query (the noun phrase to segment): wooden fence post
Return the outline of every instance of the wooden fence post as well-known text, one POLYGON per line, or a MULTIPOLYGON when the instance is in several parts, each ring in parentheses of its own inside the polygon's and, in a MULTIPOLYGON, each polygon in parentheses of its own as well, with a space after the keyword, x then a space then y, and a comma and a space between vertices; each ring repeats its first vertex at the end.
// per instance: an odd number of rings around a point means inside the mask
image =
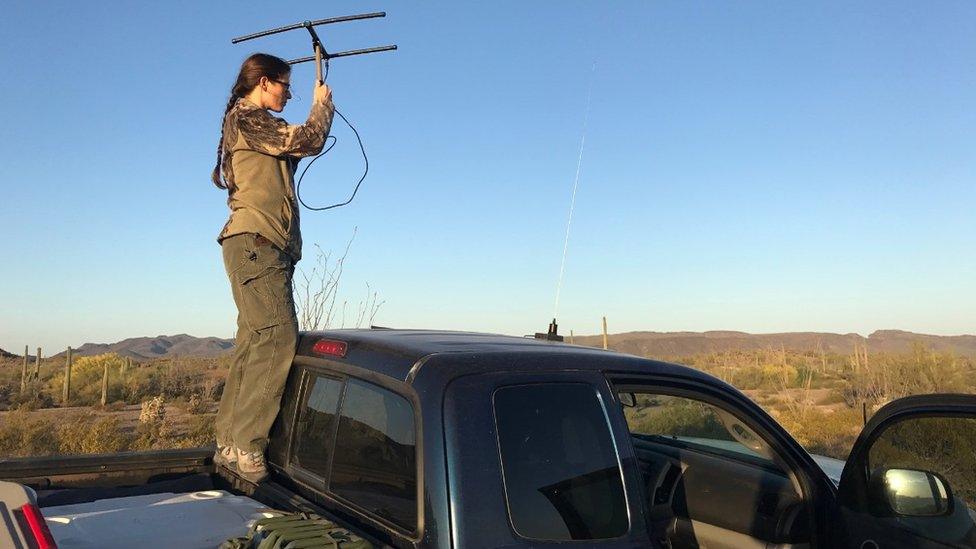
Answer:
POLYGON ((26 386, 28 369, 28 358, 29 346, 25 345, 25 351, 23 359, 22 371, 21 384, 21 394, 26 390, 26 386))
POLYGON ((103 407, 107 404, 108 388, 108 383, 109 369, 108 362, 106 361, 103 368, 103 373, 101 389, 101 404, 103 407))
POLYGON ((40 366, 42 354, 42 348, 38 346, 37 353, 35 359, 35 379, 40 379, 40 366))
POLYGON ((66 355, 65 370, 65 374, 63 386, 62 405, 67 407, 70 396, 70 382, 72 366, 72 351, 71 347, 68 347, 66 355))
POLYGON ((608 349, 608 340, 607 321, 605 316, 603 316, 603 349, 606 350, 608 349))

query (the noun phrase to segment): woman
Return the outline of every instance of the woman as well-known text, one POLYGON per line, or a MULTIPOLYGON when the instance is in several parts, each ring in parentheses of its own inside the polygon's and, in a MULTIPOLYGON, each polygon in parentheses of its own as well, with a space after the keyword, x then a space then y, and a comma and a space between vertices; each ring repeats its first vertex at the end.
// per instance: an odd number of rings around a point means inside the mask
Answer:
POLYGON ((292 126, 267 111, 281 112, 290 97, 290 67, 284 60, 267 54, 254 54, 244 61, 226 107, 212 180, 217 187, 227 190, 231 216, 218 237, 238 314, 236 347, 215 422, 217 450, 213 461, 229 467, 235 465, 242 476, 256 482, 268 475, 264 457, 269 430, 279 410, 281 395, 297 345, 298 327, 292 292, 293 267, 301 258, 301 239, 293 176, 299 159, 320 153, 331 126, 334 110, 328 85, 316 83, 311 110, 304 124, 292 126))

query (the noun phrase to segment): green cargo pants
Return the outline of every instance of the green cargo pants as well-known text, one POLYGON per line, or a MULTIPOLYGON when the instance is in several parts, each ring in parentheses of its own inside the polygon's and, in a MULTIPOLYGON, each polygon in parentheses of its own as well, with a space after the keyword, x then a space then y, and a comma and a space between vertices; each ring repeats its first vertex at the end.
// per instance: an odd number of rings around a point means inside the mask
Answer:
POLYGON ((247 452, 263 452, 267 445, 268 433, 279 410, 281 397, 291 364, 295 355, 298 336, 298 324, 292 292, 292 279, 294 268, 291 257, 258 235, 247 233, 228 237, 222 241, 223 257, 238 312, 235 350, 215 422, 215 429, 218 446, 234 446, 247 452))

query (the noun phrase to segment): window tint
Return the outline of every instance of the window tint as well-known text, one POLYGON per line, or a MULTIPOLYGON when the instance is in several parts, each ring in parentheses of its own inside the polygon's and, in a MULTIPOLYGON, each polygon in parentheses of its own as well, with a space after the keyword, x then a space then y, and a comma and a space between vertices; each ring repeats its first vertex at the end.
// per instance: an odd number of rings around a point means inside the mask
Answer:
POLYGON ((356 380, 349 380, 343 402, 335 449, 330 486, 331 491, 377 515, 411 531, 415 529, 417 519, 415 438, 413 409, 409 401, 398 395, 374 385, 356 380))
POLYGON ((296 445, 293 453, 292 462, 325 478, 328 472, 328 459, 332 446, 337 410, 342 387, 341 381, 324 377, 315 377, 306 403, 301 412, 296 433, 296 445))
POLYGON ((542 384, 501 388, 494 396, 495 415, 509 511, 514 528, 521 535, 529 538, 559 540, 573 539, 578 540, 611 538, 623 535, 628 531, 628 518, 619 465, 603 409, 594 388, 583 384, 542 384))
POLYGON ((758 435, 733 416, 709 404, 687 398, 657 394, 625 393, 633 396, 633 406, 624 406, 624 414, 632 434, 665 443, 669 441, 713 449, 723 453, 739 454, 753 460, 761 460, 772 465, 771 451, 758 435))

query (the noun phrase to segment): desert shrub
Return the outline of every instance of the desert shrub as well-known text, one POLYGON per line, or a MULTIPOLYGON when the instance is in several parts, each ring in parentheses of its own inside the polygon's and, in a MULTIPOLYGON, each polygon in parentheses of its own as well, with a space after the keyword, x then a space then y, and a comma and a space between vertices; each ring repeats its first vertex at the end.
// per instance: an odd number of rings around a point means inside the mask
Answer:
POLYGON ((215 439, 214 428, 214 415, 201 415, 190 418, 188 423, 187 430, 175 443, 174 447, 185 448, 190 448, 204 446, 213 443, 215 439))
POLYGON ((76 415, 60 422, 58 429, 59 449, 61 454, 78 454, 111 453, 128 450, 132 442, 132 437, 123 431, 118 418, 111 416, 99 416, 89 413, 76 415))
POLYGON ((179 398, 184 397, 194 391, 202 377, 202 373, 200 369, 195 369, 190 365, 184 362, 173 362, 157 370, 160 393, 166 397, 173 398, 179 398))
MULTIPOLYGON (((114 353, 97 355, 78 357, 72 361, 69 405, 75 406, 92 405, 100 402, 102 381, 105 366, 109 367, 109 380, 108 395, 110 400, 115 400, 121 396, 121 391, 119 385, 119 371, 125 359, 114 353)), ((54 395, 62 395, 65 373, 63 369, 55 373, 46 383, 47 391, 54 395)))
POLYGON ((199 393, 192 393, 187 400, 186 406, 185 408, 188 413, 195 415, 206 414, 209 410, 209 402, 199 393))
POLYGON ((57 423, 49 419, 36 417, 24 410, 18 410, 7 413, 0 427, 0 455, 14 457, 52 455, 59 453, 59 447, 56 429, 57 423))
POLYGON ((843 375, 847 385, 841 390, 847 403, 853 407, 861 402, 881 403, 908 395, 942 392, 972 392, 975 371, 971 360, 958 357, 950 353, 941 353, 930 350, 921 343, 915 343, 911 353, 899 355, 880 354, 872 358, 870 362, 851 365, 843 375))
POLYGON ((0 383, 0 410, 6 410, 10 408, 14 395, 13 389, 10 383, 0 383))
POLYGON ((226 379, 221 378, 215 380, 212 386, 208 388, 207 394, 210 399, 214 401, 220 401, 226 384, 226 379))
POLYGON ((155 378, 152 366, 142 366, 140 367, 129 368, 121 381, 121 396, 122 400, 129 404, 137 404, 160 393, 159 388, 155 378))
POLYGON ((854 442, 862 429, 863 420, 861 411, 849 408, 833 411, 812 407, 805 408, 789 408, 781 410, 771 410, 772 414, 780 424, 790 432, 796 440, 810 452, 840 459, 846 459, 854 442))
POLYGON ((120 400, 118 400, 109 403, 104 406, 98 406, 93 408, 106 412, 119 412, 125 409, 126 403, 120 400))
POLYGON ((52 407, 54 406, 54 399, 47 391, 45 386, 42 382, 35 380, 28 382, 24 390, 18 393, 12 402, 13 407, 21 410, 28 411, 52 407))
POLYGON ((687 436, 720 439, 730 439, 727 429, 718 419, 709 405, 677 397, 658 397, 653 402, 642 401, 646 397, 642 395, 638 398, 641 406, 633 408, 624 408, 630 431, 643 434, 658 434, 668 436, 687 436))
POLYGON ((134 441, 131 447, 136 450, 150 450, 171 448, 176 447, 176 442, 178 442, 176 427, 170 419, 163 418, 158 420, 138 424, 134 441))

